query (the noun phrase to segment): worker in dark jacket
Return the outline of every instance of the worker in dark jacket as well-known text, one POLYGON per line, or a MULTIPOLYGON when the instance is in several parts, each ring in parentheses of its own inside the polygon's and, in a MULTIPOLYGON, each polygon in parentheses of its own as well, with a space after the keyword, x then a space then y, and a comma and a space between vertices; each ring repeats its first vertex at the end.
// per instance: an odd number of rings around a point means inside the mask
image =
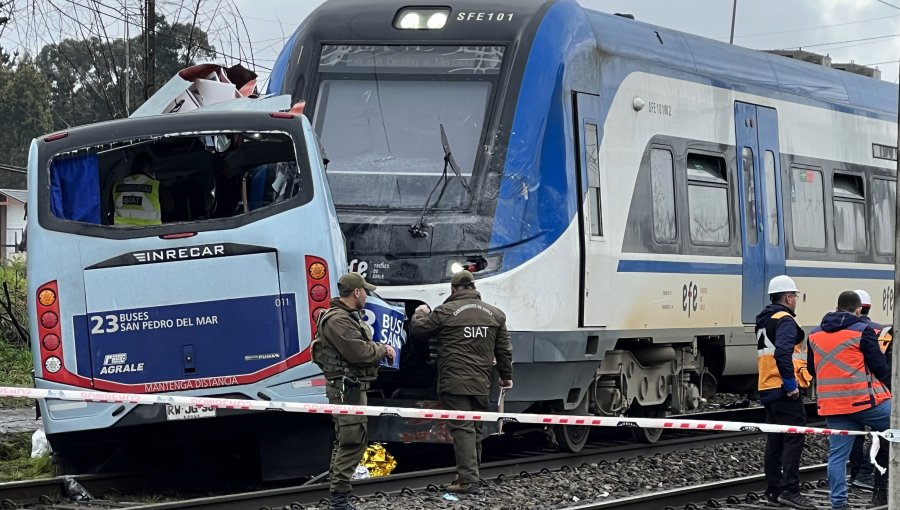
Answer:
MULTIPOLYGON (((806 355, 802 348, 805 334, 794 319, 799 292, 793 280, 785 275, 774 277, 769 283, 768 292, 771 303, 756 318, 756 334, 758 342, 758 387, 761 403, 765 406, 767 423, 774 424, 801 426, 806 424, 806 416, 800 390, 809 386, 811 379, 806 366, 806 355)), ((816 510, 814 503, 801 494, 799 472, 801 455, 804 443, 804 436, 799 434, 780 434, 770 433, 767 437, 764 466, 767 483, 766 497, 770 503, 777 505, 782 504, 803 510, 816 510)))
MULTIPOLYGON (((860 431, 868 427, 875 431, 885 431, 890 425, 891 395, 885 383, 891 376, 884 355, 878 345, 876 334, 866 321, 860 319, 862 305, 859 295, 853 291, 845 291, 839 295, 837 311, 826 314, 821 323, 810 335, 809 342, 810 367, 816 377, 818 415, 826 418, 827 427, 831 429, 860 431)), ((837 510, 849 510, 846 476, 846 466, 855 436, 831 435, 829 439, 828 478, 832 507, 837 510)), ((886 489, 873 491, 873 503, 877 505, 887 504, 886 489)), ((887 451, 880 451, 877 459, 880 466, 887 466, 887 451)), ((881 473, 876 473, 875 487, 886 487, 881 473)))
MULTIPOLYGON (((431 311, 426 304, 417 308, 411 323, 412 337, 425 338, 437 335, 439 341, 438 354, 438 391, 442 407, 450 410, 481 411, 488 410, 492 370, 495 364, 499 373, 501 388, 512 388, 512 349, 504 312, 483 302, 479 293, 475 288, 474 277, 471 272, 463 270, 453 276, 451 282, 451 294, 444 303, 431 311)), ((453 438, 457 468, 457 478, 446 490, 457 493, 477 493, 480 489, 479 467, 481 455, 481 423, 472 421, 449 421, 448 427, 453 438)))
MULTIPOLYGON (((867 451, 864 447, 865 443, 865 436, 857 436, 854 441, 850 456, 850 485, 867 490, 874 490, 874 468, 867 451)), ((859 317, 861 321, 866 322, 874 331, 878 336, 881 332, 883 325, 871 321, 869 315, 872 303, 871 298, 868 292, 861 289, 854 291, 859 295, 862 305, 861 312, 859 317)))
MULTIPOLYGON (((359 313, 364 308, 368 291, 375 290, 375 286, 367 283, 362 276, 356 273, 347 273, 340 278, 337 285, 340 298, 332 299, 329 309, 318 317, 318 332, 312 347, 312 359, 323 370, 326 380, 326 395, 331 404, 356 405, 367 405, 367 391, 377 375, 379 361, 385 358, 392 361, 396 354, 391 346, 373 341, 372 332, 359 313)), ((347 499, 351 491, 350 480, 367 447, 367 417, 333 414, 336 440, 333 449, 330 466, 330 510, 354 510, 355 506, 347 499)))

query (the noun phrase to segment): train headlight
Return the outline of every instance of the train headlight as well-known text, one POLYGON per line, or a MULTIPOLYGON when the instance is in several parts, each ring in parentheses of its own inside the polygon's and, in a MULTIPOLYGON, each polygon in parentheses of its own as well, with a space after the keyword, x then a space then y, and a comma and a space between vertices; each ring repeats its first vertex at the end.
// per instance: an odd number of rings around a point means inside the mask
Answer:
POLYGON ((445 276, 448 278, 463 270, 467 270, 473 273, 489 273, 497 271, 501 268, 502 255, 497 254, 483 256, 479 255, 447 259, 445 276))
POLYGON ((431 15, 428 19, 427 23, 427 27, 434 30, 441 29, 445 26, 448 19, 447 13, 443 12, 438 12, 431 15))
POLYGON ((404 8, 399 11, 394 21, 394 27, 403 30, 438 30, 444 28, 449 18, 450 8, 404 8))

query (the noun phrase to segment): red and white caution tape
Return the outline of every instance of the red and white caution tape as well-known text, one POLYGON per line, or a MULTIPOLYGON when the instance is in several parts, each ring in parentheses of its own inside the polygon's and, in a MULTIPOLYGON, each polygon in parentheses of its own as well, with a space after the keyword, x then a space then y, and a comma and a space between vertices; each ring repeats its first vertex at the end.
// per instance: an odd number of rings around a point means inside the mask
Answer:
POLYGON ((398 417, 403 418, 445 420, 466 420, 508 423, 522 423, 544 425, 571 425, 601 427, 629 427, 686 430, 754 432, 823 435, 860 435, 873 434, 893 442, 900 442, 900 430, 890 430, 883 432, 852 431, 758 423, 665 418, 606 417, 566 415, 463 411, 375 406, 359 406, 256 400, 249 400, 155 394, 135 394, 89 391, 55 390, 13 387, 0 387, 0 396, 36 399, 54 399, 72 401, 135 404, 162 404, 259 411, 272 410, 312 414, 398 417))

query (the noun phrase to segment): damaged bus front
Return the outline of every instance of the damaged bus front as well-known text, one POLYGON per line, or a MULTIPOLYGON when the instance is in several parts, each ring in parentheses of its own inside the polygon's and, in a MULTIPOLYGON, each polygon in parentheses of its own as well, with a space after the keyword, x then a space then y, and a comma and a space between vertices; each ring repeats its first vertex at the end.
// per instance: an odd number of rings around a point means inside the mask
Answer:
MULTIPOLYGON (((200 111, 182 115, 151 115, 76 128, 34 141, 30 152, 28 214, 30 315, 36 387, 48 389, 90 389, 134 393, 156 393, 292 401, 325 402, 321 373, 310 361, 309 346, 315 331, 315 315, 327 307, 339 275, 346 267, 345 250, 315 136, 305 116, 282 112, 200 111)), ((306 450, 322 448, 319 458, 327 458, 328 427, 311 417, 293 417, 304 422, 272 421, 270 414, 165 405, 145 406, 51 400, 39 402, 46 433, 55 452, 75 458, 102 458, 104 446, 136 437, 190 438, 197 442, 235 434, 256 438, 261 451, 278 452, 303 433, 306 450)), ((311 473, 322 467, 308 463, 311 473)))

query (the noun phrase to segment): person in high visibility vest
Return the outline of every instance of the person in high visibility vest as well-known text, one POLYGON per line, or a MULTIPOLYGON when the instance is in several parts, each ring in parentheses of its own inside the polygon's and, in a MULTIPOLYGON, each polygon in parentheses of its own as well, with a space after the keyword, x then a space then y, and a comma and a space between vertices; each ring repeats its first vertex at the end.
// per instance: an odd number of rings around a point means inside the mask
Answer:
MULTIPOLYGON (((774 424, 802 426, 806 424, 806 414, 800 391, 810 385, 811 377, 807 369, 807 356, 803 349, 805 334, 794 318, 799 292, 793 280, 785 275, 774 277, 769 283, 768 292, 771 303, 757 316, 755 329, 758 342, 758 387, 761 403, 765 406, 767 423, 774 424)), ((803 434, 768 434, 765 454, 764 469, 767 482, 766 499, 775 506, 786 505, 803 510, 816 510, 815 504, 800 493, 800 463, 804 442, 803 434)))
MULTIPOLYGON (((857 436, 854 441, 850 456, 850 485, 867 490, 875 490, 874 465, 870 462, 868 452, 865 448, 865 436, 857 436)), ((867 322, 877 335, 879 335, 883 326, 870 320, 869 314, 872 303, 871 298, 868 292, 861 289, 854 291, 859 295, 862 305, 860 318, 863 322, 867 322)))
MULTIPOLYGON (((878 346, 876 333, 867 321, 861 319, 862 301, 856 291, 844 291, 838 298, 837 311, 826 314, 819 325, 809 336, 810 368, 816 380, 818 414, 826 418, 827 428, 860 431, 868 427, 876 431, 885 431, 890 425, 891 394, 886 383, 891 377, 884 355, 878 346)), ((828 478, 832 507, 837 510, 849 510, 846 475, 847 462, 855 438, 851 436, 831 435, 829 439, 828 478)), ((887 504, 886 490, 873 490, 873 504, 887 504)), ((878 465, 887 466, 887 449, 881 449, 878 455, 878 465)), ((876 488, 882 483, 882 474, 876 472, 876 488)))
POLYGON ((139 152, 134 156, 131 172, 128 176, 115 184, 113 188, 113 197, 115 206, 114 225, 133 226, 149 226, 162 224, 163 213, 169 213, 173 208, 174 204, 168 192, 157 178, 155 172, 152 168, 152 158, 145 152, 139 152))

